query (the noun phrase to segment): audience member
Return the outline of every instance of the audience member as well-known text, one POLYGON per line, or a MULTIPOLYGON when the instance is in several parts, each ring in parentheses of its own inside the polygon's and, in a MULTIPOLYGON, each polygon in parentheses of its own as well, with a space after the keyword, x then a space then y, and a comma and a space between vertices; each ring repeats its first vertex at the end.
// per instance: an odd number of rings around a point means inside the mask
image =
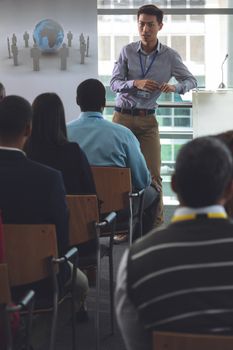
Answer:
POLYGON ((150 229, 154 223, 155 209, 154 211, 155 199, 157 202, 157 193, 155 189, 150 186, 151 182, 151 177, 144 158, 141 152, 138 140, 128 128, 108 121, 104 119, 102 113, 104 109, 106 100, 106 93, 105 88, 101 82, 95 79, 89 79, 82 82, 77 88, 77 93, 76 100, 81 109, 81 114, 79 118, 68 123, 67 127, 68 137, 70 141, 78 142, 86 154, 90 164, 96 166, 110 166, 127 167, 131 168, 132 182, 135 190, 140 190, 146 187, 145 200, 145 205, 147 212, 147 225, 150 229))
MULTIPOLYGON (((23 151, 24 143, 30 135, 31 129, 32 109, 29 103, 21 97, 17 96, 7 96, 0 104, 0 207, 2 211, 2 218, 4 223, 31 224, 49 223, 56 225, 58 249, 60 256, 68 251, 68 212, 65 197, 65 192, 64 185, 61 173, 56 170, 27 159, 23 151)), ((88 286, 86 277, 81 271, 77 269, 76 290, 76 308, 78 309, 87 292, 88 286)), ((71 270, 72 266, 67 265, 59 271, 60 283, 71 283, 71 270)), ((38 286, 34 285, 33 288, 37 291, 37 286, 41 294, 47 296, 47 281, 41 281, 38 286)))
POLYGON ((4 85, 0 82, 0 102, 3 100, 6 95, 5 89, 4 85))
POLYGON ((84 153, 76 142, 68 142, 65 120, 65 115, 63 103, 58 95, 54 93, 44 93, 38 96, 37 96, 32 105, 33 114, 32 127, 32 133, 26 145, 25 150, 29 158, 33 160, 52 167, 62 172, 65 187, 68 194, 92 194, 96 193, 95 186, 90 166, 84 153))
MULTIPOLYGON (((233 130, 230 130, 222 133, 215 136, 217 137, 225 143, 229 148, 231 152, 233 158, 233 130)), ((228 214, 232 219, 233 217, 233 195, 226 204, 225 207, 225 208, 228 214)))
POLYGON ((197 138, 183 146, 178 155, 172 180, 172 188, 177 194, 181 206, 176 210, 171 224, 166 228, 152 231, 146 236, 135 242, 122 258, 117 276, 116 299, 116 310, 118 322, 126 345, 127 350, 152 350, 152 330, 191 332, 196 333, 232 334, 233 298, 232 278, 233 270, 233 222, 229 220, 223 206, 233 192, 233 162, 230 152, 222 142, 212 137, 197 138))

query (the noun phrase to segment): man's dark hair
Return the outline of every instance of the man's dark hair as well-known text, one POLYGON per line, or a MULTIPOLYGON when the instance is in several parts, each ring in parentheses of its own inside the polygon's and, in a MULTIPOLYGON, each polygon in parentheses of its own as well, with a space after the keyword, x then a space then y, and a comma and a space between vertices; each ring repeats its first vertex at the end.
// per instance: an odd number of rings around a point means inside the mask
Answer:
POLYGON ((77 88, 77 92, 76 99, 77 103, 80 107, 82 112, 83 111, 101 111, 101 109, 105 106, 106 100, 105 95, 106 97, 106 91, 104 86, 99 80, 95 79, 88 79, 80 83, 80 84, 77 88))
POLYGON ((174 178, 175 180, 175 189, 180 199, 184 205, 191 207, 202 207, 216 204, 222 197, 225 190, 233 178, 233 161, 230 152, 223 142, 212 137, 200 137, 186 144, 181 148, 176 161, 174 178))
POLYGON ((137 19, 139 19, 139 16, 142 14, 144 14, 156 16, 158 23, 161 24, 163 20, 163 16, 164 14, 162 10, 156 6, 152 4, 146 4, 148 5, 144 5, 139 8, 137 14, 137 19))
POLYGON ((24 131, 26 126, 29 125, 32 119, 32 109, 30 103, 25 99, 19 96, 9 95, 2 100, 0 104, 0 137, 3 139, 12 140, 16 137, 20 136, 24 131))
POLYGON ((58 145, 63 144, 67 142, 67 135, 65 119, 65 113, 63 103, 59 96, 55 93, 46 92, 41 94, 36 97, 32 104, 33 116, 31 140, 41 146, 41 143, 49 145, 58 145))

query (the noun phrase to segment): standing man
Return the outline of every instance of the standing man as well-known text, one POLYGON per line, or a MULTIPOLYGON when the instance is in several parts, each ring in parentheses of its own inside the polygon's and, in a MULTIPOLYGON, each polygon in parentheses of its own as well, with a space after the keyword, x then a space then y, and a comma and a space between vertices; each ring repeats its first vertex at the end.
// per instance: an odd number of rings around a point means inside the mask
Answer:
MULTIPOLYGON (((141 40, 127 45, 122 49, 119 58, 114 67, 110 86, 113 91, 117 93, 115 112, 113 118, 113 122, 121 124, 131 129, 138 139, 148 167, 151 173, 153 183, 161 192, 162 186, 160 172, 161 161, 159 131, 155 111, 157 107, 156 101, 162 92, 168 93, 173 92, 183 94, 197 86, 197 81, 184 64, 179 54, 174 50, 159 42, 157 35, 163 26, 163 11, 154 5, 148 4, 139 8, 137 15, 139 33, 141 40), (171 77, 175 77, 178 83, 172 85, 168 83, 171 77)), ((162 193, 161 194, 161 203, 155 224, 158 225, 163 222, 163 216, 162 193)))

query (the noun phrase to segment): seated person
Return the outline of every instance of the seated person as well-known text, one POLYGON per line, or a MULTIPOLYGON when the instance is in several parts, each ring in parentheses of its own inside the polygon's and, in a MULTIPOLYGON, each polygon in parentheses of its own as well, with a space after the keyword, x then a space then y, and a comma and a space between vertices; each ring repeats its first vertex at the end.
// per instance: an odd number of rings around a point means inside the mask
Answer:
POLYGON ((101 82, 95 79, 87 79, 80 84, 77 88, 77 93, 76 100, 81 109, 81 114, 79 118, 68 123, 67 127, 68 139, 74 142, 78 142, 80 146, 84 151, 88 159, 89 163, 93 166, 98 166, 127 167, 131 169, 132 183, 135 190, 140 190, 146 188, 145 195, 145 210, 143 211, 147 213, 144 223, 144 234, 152 227, 155 220, 155 211, 154 207, 157 202, 157 192, 151 185, 151 177, 137 139, 129 129, 121 125, 110 122, 104 119, 102 113, 104 109, 106 101, 106 93, 105 88, 101 82))
POLYGON ((229 220, 223 206, 233 194, 233 159, 227 147, 220 141, 213 137, 201 137, 189 142, 182 147, 178 155, 172 180, 172 187, 179 199, 180 207, 176 210, 171 223, 166 228, 152 231, 146 236, 138 240, 124 254, 118 271, 116 293, 116 312, 118 321, 126 346, 126 350, 152 350, 152 330, 195 333, 233 334, 233 291, 232 286, 233 264, 233 222, 229 220))
MULTIPOLYGON (((62 175, 59 171, 30 160, 26 156, 22 150, 27 139, 31 134, 32 110, 31 105, 24 98, 17 96, 6 96, 0 104, 0 207, 2 211, 2 219, 4 223, 27 224, 55 224, 56 230, 59 256, 65 254, 68 249, 68 212, 65 195, 65 190, 62 175)), ((78 310, 83 301, 88 289, 88 284, 86 276, 77 268, 76 289, 76 309, 78 310)), ((63 269, 60 269, 59 278, 61 285, 71 283, 71 272, 72 266, 66 264, 63 269)), ((38 285, 29 287, 46 296, 47 285, 46 281, 41 281, 38 285)))
POLYGON ((91 169, 85 154, 76 142, 68 142, 65 120, 64 106, 59 96, 54 93, 44 93, 38 96, 37 96, 32 105, 33 115, 32 128, 32 132, 25 147, 28 158, 54 168, 61 171, 63 178, 67 194, 94 194, 96 193, 94 181, 92 175, 91 169))

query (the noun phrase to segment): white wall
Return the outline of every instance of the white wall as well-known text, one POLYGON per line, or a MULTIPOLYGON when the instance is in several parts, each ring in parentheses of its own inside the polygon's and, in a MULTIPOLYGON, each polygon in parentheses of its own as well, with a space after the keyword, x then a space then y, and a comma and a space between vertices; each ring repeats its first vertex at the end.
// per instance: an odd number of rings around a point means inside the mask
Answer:
POLYGON ((38 94, 48 91, 55 92, 62 98, 65 108, 67 120, 71 120, 77 116, 79 112, 75 99, 76 87, 84 79, 98 77, 97 40, 97 10, 96 1, 90 0, 82 1, 78 0, 1 0, 0 5, 0 81, 5 85, 7 94, 17 94, 27 98, 31 103, 38 94), (27 30, 30 36, 29 46, 33 46, 32 35, 35 26, 40 20, 50 18, 61 24, 65 32, 64 42, 67 42, 66 34, 70 29, 74 35, 73 42, 73 46, 70 50, 70 56, 67 64, 68 68, 67 71, 60 71, 60 60, 58 54, 43 54, 40 63, 40 72, 34 72, 32 68, 32 60, 30 57, 30 49, 24 48, 23 33, 27 30), (13 60, 8 58, 7 41, 7 37, 11 38, 14 32, 18 39, 17 44, 19 51, 19 66, 13 66, 13 60), (80 65, 79 40, 79 36, 82 32, 86 38, 89 34, 90 42, 90 48, 89 52, 90 56, 86 58, 84 65, 80 65))

